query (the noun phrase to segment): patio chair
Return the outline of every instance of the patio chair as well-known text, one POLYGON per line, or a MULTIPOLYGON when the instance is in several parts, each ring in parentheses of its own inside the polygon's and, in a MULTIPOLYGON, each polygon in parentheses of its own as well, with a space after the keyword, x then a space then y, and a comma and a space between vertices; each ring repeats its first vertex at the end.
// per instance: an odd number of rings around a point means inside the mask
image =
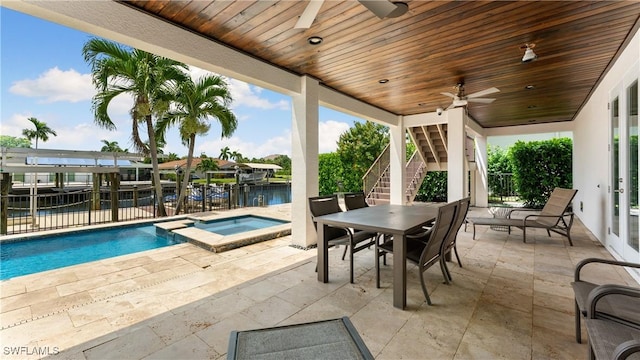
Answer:
MULTIPOLYGON (((348 249, 350 257, 350 282, 354 284, 354 253, 368 248, 376 243, 377 234, 372 232, 362 231, 355 231, 349 228, 341 228, 328 226, 325 232, 325 236, 329 239, 327 246, 330 247, 340 245, 345 245, 345 249, 343 253, 342 260, 344 260, 348 249)), ((337 195, 331 195, 327 196, 310 197, 309 202, 310 210, 313 217, 342 212, 337 199, 337 195)), ((317 224, 314 220, 314 225, 317 231, 317 224)), ((322 242, 322 239, 317 240, 322 242)))
MULTIPOLYGON (((458 201, 446 204, 440 207, 434 224, 432 228, 420 233, 406 236, 406 259, 418 265, 419 276, 423 292, 428 304, 432 305, 426 286, 424 276, 424 272, 434 264, 439 262, 445 283, 449 282, 444 262, 444 243, 453 227, 458 201)), ((376 243, 376 286, 380 288, 380 270, 379 257, 384 254, 393 252, 393 246, 394 238, 380 244, 376 243)), ((394 266, 407 266, 404 264, 394 264, 394 266)))
POLYGON ((475 225, 503 226, 508 228, 508 232, 511 233, 511 227, 516 227, 522 229, 523 233, 523 242, 526 242, 526 228, 541 228, 546 229, 549 236, 551 231, 566 237, 572 247, 573 245, 570 235, 570 231, 573 221, 573 213, 569 208, 578 190, 573 189, 555 188, 542 210, 519 208, 512 209, 505 218, 470 217, 466 220, 473 225, 473 238, 475 241, 475 225), (525 216, 524 218, 512 218, 512 214, 516 212, 524 212, 527 211, 535 211, 540 213, 525 216))
POLYGON ((344 200, 345 206, 347 210, 352 210, 367 207, 369 206, 366 200, 365 196, 363 192, 353 192, 349 193, 344 193, 344 200))
MULTIPOLYGON (((574 292, 575 300, 575 334, 577 343, 581 343, 581 318, 588 315, 588 299, 592 291, 599 285, 585 280, 581 272, 586 265, 593 264, 593 265, 602 264, 608 266, 640 268, 640 263, 635 263, 597 258, 588 258, 579 262, 575 269, 574 280, 571 284, 574 292)), ((600 302, 597 310, 601 318, 605 318, 623 323, 632 323, 640 325, 640 299, 625 299, 614 296, 610 296, 600 302)))
MULTIPOLYGON (((470 197, 461 199, 457 202, 458 204, 454 221, 446 239, 443 246, 443 253, 446 260, 450 260, 451 256, 452 249, 456 257, 458 263, 461 268, 462 266, 461 261, 459 255, 457 251, 456 242, 458 232, 465 221, 468 211, 470 204, 470 197)), ((444 266, 447 276, 450 282, 452 279, 450 273, 448 269, 445 261, 444 266)))
MULTIPOLYGON (((587 302, 588 307, 587 310, 588 316, 586 320, 586 326, 589 338, 589 359, 640 359, 640 324, 626 323, 622 323, 603 316, 599 310, 599 302, 608 302, 612 298, 618 299, 621 304, 627 302, 636 304, 640 299, 640 288, 631 287, 611 284, 597 286, 590 293, 587 302)), ((638 307, 634 308, 638 313, 638 307)))

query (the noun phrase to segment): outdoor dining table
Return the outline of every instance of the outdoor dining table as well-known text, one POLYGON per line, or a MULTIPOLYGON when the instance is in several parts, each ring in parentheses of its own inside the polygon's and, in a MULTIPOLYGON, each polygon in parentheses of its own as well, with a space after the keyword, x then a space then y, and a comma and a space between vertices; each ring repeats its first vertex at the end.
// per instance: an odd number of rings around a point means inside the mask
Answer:
POLYGON ((435 219, 438 211, 438 205, 419 204, 411 205, 381 205, 373 206, 315 217, 313 221, 317 221, 318 245, 317 263, 318 267, 318 281, 325 283, 329 282, 328 271, 328 250, 327 241, 324 237, 326 226, 344 227, 390 235, 394 237, 393 248, 393 306, 402 309, 406 307, 406 235, 416 231, 424 224, 435 219))

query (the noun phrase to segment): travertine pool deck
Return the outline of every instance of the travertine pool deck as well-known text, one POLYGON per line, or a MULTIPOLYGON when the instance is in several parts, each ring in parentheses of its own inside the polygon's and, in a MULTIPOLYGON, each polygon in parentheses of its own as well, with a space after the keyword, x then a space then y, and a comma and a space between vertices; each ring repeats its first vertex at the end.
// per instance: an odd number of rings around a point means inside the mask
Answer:
MULTIPOLYGON (((426 277, 434 306, 426 306, 415 266, 408 265, 408 308, 403 311, 392 307, 392 264, 382 268, 382 288, 376 290, 373 250, 358 252, 355 257, 356 284, 349 284, 349 262, 340 260, 342 249, 330 248, 329 284, 318 283, 315 271, 316 251, 293 248, 291 235, 219 253, 213 253, 188 243, 20 277, 0 282, 0 338, 2 359, 45 358, 47 351, 55 359, 192 359, 225 358, 230 330, 243 330, 349 316, 371 352, 377 359, 578 359, 587 357, 587 344, 575 344, 571 282, 575 263, 586 257, 611 257, 578 220, 574 226, 572 247, 558 235, 547 236, 544 231, 533 230, 525 245, 518 230, 509 234, 477 226, 477 241, 471 240, 471 232, 459 231, 458 247, 464 267, 449 263, 454 283, 445 286, 437 266, 430 268, 426 277)), ((599 268, 587 274, 596 281, 638 285, 627 273, 618 269, 599 268)), ((289 205, 261 208, 268 213, 291 217, 289 205)), ((472 209, 473 214, 488 215, 486 209, 472 209)))

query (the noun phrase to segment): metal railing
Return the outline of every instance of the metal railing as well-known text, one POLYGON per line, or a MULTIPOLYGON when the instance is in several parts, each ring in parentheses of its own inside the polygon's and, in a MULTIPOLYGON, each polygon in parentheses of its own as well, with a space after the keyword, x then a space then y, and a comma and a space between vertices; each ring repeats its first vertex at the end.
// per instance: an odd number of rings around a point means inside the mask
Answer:
POLYGON ((405 192, 409 201, 413 201, 419 189, 426 174, 426 164, 422 160, 421 156, 419 156, 417 149, 412 155, 406 166, 406 178, 405 180, 406 184, 405 188, 405 192))
MULTIPOLYGON (((35 196, 27 194, 23 195, 10 194, 0 197, 3 207, 7 209, 0 214, 0 235, 25 233, 139 219, 151 219, 157 217, 157 204, 153 187, 152 186, 121 188, 115 191, 105 188, 96 193, 89 189, 75 191, 52 193, 40 193, 35 196), (37 211, 32 214, 32 199, 37 199, 37 211)), ((212 186, 196 185, 189 189, 181 214, 219 210, 272 205, 291 202, 291 183, 274 183, 261 185, 236 185, 212 186)), ((177 195, 175 188, 163 188, 163 199, 168 215, 174 215, 177 195)))
POLYGON ((382 176, 387 170, 389 166, 390 162, 390 151, 388 144, 383 151, 368 170, 363 177, 363 191, 366 197, 375 187, 378 182, 382 176))
POLYGON ((490 203, 494 203, 515 202, 519 200, 519 195, 515 187, 512 173, 490 173, 488 176, 488 184, 489 192, 488 199, 490 203))

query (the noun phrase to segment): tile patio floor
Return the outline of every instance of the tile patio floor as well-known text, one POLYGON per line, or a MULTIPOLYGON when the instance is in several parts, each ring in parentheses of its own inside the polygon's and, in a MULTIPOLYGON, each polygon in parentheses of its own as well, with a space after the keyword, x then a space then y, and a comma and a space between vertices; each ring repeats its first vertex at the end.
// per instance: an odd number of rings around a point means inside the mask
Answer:
MULTIPOLYGON (((349 284, 348 261, 340 261, 342 249, 330 249, 330 284, 318 283, 315 271, 315 249, 305 251, 290 246, 290 236, 216 254, 188 243, 11 279, 0 283, 0 342, 2 346, 0 357, 8 359, 39 358, 48 351, 54 359, 185 359, 225 358, 230 330, 242 330, 349 316, 376 359, 579 359, 587 357, 587 344, 575 344, 571 282, 575 263, 586 257, 611 257, 578 220, 574 225, 574 247, 554 233, 550 239, 544 231, 532 230, 526 244, 521 241, 521 232, 517 229, 510 235, 478 225, 477 241, 471 240, 471 230, 459 233, 458 246, 464 268, 450 263, 454 283, 445 286, 437 265, 428 270, 427 281, 434 306, 426 306, 415 267, 408 267, 408 308, 404 311, 392 307, 391 265, 382 269, 382 289, 376 289, 373 250, 356 253, 356 284, 349 284)), ((607 270, 589 274, 598 280, 638 285, 625 271, 607 270)), ((265 209, 291 215, 289 206, 278 206, 265 209)), ((472 209, 472 214, 488 214, 486 209, 472 209)))

